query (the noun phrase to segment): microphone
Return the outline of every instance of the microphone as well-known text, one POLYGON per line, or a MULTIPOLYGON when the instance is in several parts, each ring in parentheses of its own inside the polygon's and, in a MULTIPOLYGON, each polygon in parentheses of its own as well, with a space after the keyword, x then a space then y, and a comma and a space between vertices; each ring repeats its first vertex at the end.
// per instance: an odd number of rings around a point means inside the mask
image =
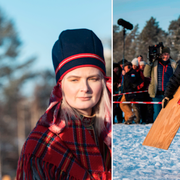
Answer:
POLYGON ((117 21, 118 25, 121 25, 125 28, 131 30, 133 29, 133 25, 130 23, 122 19, 120 19, 117 21))

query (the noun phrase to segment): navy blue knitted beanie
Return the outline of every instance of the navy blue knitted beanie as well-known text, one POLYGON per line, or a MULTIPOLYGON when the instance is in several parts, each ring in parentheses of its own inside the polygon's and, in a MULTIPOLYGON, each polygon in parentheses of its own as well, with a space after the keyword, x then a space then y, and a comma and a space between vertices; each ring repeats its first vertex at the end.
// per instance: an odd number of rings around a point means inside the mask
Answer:
POLYGON ((104 57, 103 54, 103 47, 101 42, 99 38, 95 35, 93 31, 86 29, 76 29, 72 30, 66 30, 61 33, 58 40, 55 43, 52 50, 52 55, 53 63, 56 75, 56 80, 57 82, 61 80, 64 76, 64 75, 73 70, 77 68, 89 66, 98 68, 104 75, 106 74, 104 57))

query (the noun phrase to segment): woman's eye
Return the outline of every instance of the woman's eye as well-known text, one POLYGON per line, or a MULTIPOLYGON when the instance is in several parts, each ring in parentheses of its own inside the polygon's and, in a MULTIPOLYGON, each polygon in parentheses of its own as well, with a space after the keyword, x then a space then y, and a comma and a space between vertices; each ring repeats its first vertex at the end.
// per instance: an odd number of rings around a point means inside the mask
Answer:
POLYGON ((72 79, 69 81, 73 82, 77 82, 79 80, 77 79, 72 79))
POLYGON ((100 79, 98 78, 91 78, 88 80, 97 81, 100 79))

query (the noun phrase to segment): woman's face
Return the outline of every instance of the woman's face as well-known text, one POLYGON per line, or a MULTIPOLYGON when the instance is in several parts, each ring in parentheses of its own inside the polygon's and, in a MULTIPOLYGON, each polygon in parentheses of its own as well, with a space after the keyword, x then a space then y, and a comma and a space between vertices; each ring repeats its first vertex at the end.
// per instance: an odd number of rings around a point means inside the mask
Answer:
POLYGON ((82 67, 71 71, 64 76, 63 80, 62 89, 66 100, 69 105, 74 108, 81 113, 85 115, 91 115, 92 111, 92 109, 98 102, 100 98, 102 91, 102 80, 100 72, 97 68, 91 67, 82 67))

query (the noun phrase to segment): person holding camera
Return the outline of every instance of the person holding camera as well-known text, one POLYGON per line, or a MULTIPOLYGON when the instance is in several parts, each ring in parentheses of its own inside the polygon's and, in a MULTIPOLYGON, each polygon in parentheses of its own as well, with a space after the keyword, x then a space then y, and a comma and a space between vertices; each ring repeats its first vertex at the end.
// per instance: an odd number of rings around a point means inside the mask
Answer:
MULTIPOLYGON (((146 64, 144 71, 144 76, 147 77, 151 78, 150 84, 148 88, 148 92, 150 96, 154 102, 160 102, 163 100, 164 96, 164 91, 166 90, 166 86, 170 78, 175 70, 176 66, 176 62, 172 59, 170 57, 170 48, 168 47, 163 47, 162 50, 162 55, 157 58, 150 58, 149 60, 149 64, 146 64)), ((154 114, 153 119, 155 120, 159 113, 162 107, 161 104, 154 104, 154 114)))

